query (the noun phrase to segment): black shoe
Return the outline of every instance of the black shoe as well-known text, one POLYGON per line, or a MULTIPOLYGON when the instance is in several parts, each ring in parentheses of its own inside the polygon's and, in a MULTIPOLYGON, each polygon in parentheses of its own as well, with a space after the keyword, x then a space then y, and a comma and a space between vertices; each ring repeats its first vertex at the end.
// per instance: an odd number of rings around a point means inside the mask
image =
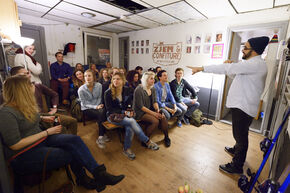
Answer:
POLYGON ((96 181, 106 185, 114 185, 120 182, 125 176, 123 175, 115 176, 111 174, 106 172, 106 167, 103 165, 98 166, 95 170, 94 169, 93 175, 96 181))
POLYGON ((169 137, 165 137, 167 138, 164 138, 164 142, 166 147, 170 147, 171 143, 171 141, 169 137))
POLYGON ((141 143, 142 146, 147 148, 147 147, 146 143, 142 142, 141 143))
POLYGON ((220 165, 219 164, 219 169, 224 172, 226 173, 233 174, 243 174, 243 168, 239 168, 233 165, 235 164, 231 163, 226 163, 228 164, 220 165))
POLYGON ((231 156, 234 157, 235 150, 233 149, 235 148, 228 147, 226 146, 224 150, 231 156))
POLYGON ((78 186, 83 186, 84 188, 92 190, 95 189, 99 192, 103 191, 106 187, 106 185, 102 184, 99 182, 98 182, 86 175, 77 178, 76 181, 76 182, 78 186))

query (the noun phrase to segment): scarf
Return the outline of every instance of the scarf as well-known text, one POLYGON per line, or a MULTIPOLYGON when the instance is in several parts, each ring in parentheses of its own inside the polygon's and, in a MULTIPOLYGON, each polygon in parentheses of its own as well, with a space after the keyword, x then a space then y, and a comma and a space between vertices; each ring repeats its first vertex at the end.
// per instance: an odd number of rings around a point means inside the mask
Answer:
MULTIPOLYGON (((36 65, 37 62, 36 61, 30 54, 25 51, 25 55, 26 55, 31 58, 32 62, 36 65)), ((20 49, 17 49, 15 53, 18 54, 23 54, 23 52, 22 48, 18 48, 20 49)))

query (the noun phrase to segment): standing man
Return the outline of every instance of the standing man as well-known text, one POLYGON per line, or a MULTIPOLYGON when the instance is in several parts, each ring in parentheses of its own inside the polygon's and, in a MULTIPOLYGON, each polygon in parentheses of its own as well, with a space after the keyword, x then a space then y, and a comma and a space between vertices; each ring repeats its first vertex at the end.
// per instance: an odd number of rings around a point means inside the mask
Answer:
POLYGON ((51 64, 50 69, 51 76, 51 80, 50 85, 51 83, 51 88, 56 92, 58 92, 58 87, 60 83, 62 90, 62 102, 64 105, 68 105, 69 103, 68 99, 69 89, 69 81, 72 75, 72 70, 71 66, 67 63, 63 62, 63 55, 61 52, 57 52, 55 55, 57 61, 51 64))
POLYGON ((193 87, 184 79, 183 80, 184 70, 181 68, 177 68, 175 71, 175 75, 176 79, 172 80, 170 83, 171 90, 177 104, 177 105, 182 111, 184 115, 183 117, 183 121, 186 125, 190 124, 189 120, 193 112, 200 106, 199 102, 197 102, 197 95, 193 87), (191 99, 189 96, 188 90, 189 91, 191 95, 191 99))
POLYGON ((233 63, 227 59, 224 64, 199 67, 191 67, 193 75, 194 74, 201 71, 212 73, 231 75, 235 75, 228 94, 226 105, 232 112, 232 122, 233 136, 236 142, 235 147, 225 147, 225 151, 233 157, 232 162, 224 165, 220 165, 219 169, 224 172, 232 174, 239 174, 243 173, 243 166, 245 161, 248 148, 248 131, 253 119, 257 114, 260 97, 264 89, 267 72, 267 66, 265 62, 260 56, 263 52, 269 42, 269 38, 264 36, 249 39, 245 44, 242 52, 244 61, 236 63, 233 63))

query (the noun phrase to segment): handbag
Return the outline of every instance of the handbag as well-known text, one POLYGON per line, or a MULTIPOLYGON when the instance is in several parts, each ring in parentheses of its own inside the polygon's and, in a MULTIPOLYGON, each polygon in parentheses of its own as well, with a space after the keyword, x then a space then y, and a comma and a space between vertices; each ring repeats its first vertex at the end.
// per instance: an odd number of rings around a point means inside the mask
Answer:
POLYGON ((126 115, 125 114, 121 114, 113 113, 114 114, 110 114, 109 119, 111 122, 115 122, 118 123, 122 121, 126 115))

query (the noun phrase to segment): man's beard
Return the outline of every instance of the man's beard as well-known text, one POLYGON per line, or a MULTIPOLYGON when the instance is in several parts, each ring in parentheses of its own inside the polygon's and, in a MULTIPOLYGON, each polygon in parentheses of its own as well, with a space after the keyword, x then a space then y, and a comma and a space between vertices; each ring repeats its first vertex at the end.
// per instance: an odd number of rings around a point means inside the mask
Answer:
POLYGON ((243 55, 242 59, 246 60, 247 59, 251 56, 252 50, 250 50, 247 54, 243 54, 243 55))

